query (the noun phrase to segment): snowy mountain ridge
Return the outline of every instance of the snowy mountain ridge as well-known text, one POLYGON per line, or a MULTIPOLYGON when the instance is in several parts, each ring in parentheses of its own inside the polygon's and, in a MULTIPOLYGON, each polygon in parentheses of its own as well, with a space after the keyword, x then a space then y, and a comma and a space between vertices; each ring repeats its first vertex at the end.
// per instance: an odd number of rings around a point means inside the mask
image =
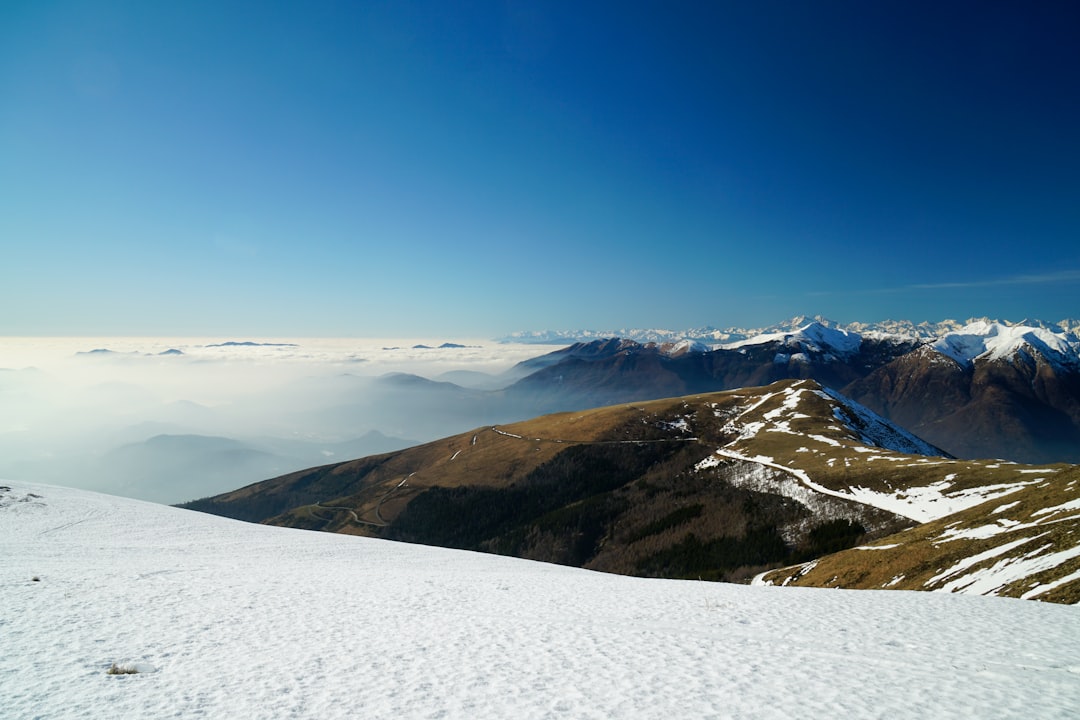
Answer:
POLYGON ((861 442, 865 445, 913 455, 940 456, 941 450, 878 415, 862 405, 829 388, 822 388, 819 392, 833 403, 833 416, 861 442))
POLYGON ((672 343, 684 340, 695 340, 704 344, 715 345, 735 343, 760 336, 793 333, 813 323, 823 327, 875 338, 897 336, 906 340, 915 339, 933 341, 971 325, 980 323, 997 324, 1007 327, 1026 327, 1046 330, 1055 334, 1080 334, 1080 319, 1064 319, 1055 323, 1036 319, 1025 319, 1016 322, 985 317, 976 317, 963 321, 948 319, 937 322, 898 320, 840 323, 819 315, 811 316, 799 315, 776 324, 758 328, 731 327, 723 329, 708 326, 678 330, 655 328, 629 328, 602 330, 582 329, 564 330, 519 331, 498 339, 502 342, 548 344, 570 343, 617 337, 641 342, 672 343))
POLYGON ((990 360, 1007 359, 1021 351, 1041 356, 1045 361, 1060 367, 1080 367, 1080 321, 1069 319, 1054 323, 1028 319, 1018 323, 974 317, 963 324, 949 319, 936 324, 901 321, 841 324, 822 317, 798 316, 777 325, 756 330, 732 328, 725 330, 705 328, 682 331, 624 329, 613 333, 588 331, 521 333, 510 336, 516 342, 544 342, 543 337, 563 342, 615 337, 656 347, 667 354, 687 351, 730 350, 776 343, 790 349, 783 359, 805 358, 806 353, 834 356, 848 356, 858 352, 863 339, 902 342, 922 341, 939 354, 953 359, 962 365, 970 365, 978 359, 990 360))
POLYGON ((969 324, 934 341, 931 346, 935 351, 948 356, 963 364, 971 364, 977 359, 1007 359, 1016 353, 1028 348, 1034 350, 1046 360, 1059 365, 1076 365, 1080 360, 1080 343, 1075 332, 1054 332, 1043 327, 1028 325, 1011 325, 981 320, 969 324))
POLYGON ((862 342, 862 334, 814 321, 792 331, 771 333, 766 333, 742 340, 721 345, 720 349, 736 349, 750 345, 760 345, 775 342, 791 347, 818 353, 833 353, 845 355, 857 352, 862 342))
POLYGON ((995 462, 965 461, 945 456, 938 449, 846 397, 808 380, 773 384, 748 397, 747 402, 725 429, 736 438, 697 466, 698 470, 716 467, 722 457, 761 465, 765 472, 779 471, 789 477, 771 478, 762 486, 760 477, 738 482, 744 487, 754 487, 794 498, 807 499, 807 488, 818 494, 849 500, 923 523, 938 519, 1023 488, 1032 482, 1026 465, 1014 472, 995 462))

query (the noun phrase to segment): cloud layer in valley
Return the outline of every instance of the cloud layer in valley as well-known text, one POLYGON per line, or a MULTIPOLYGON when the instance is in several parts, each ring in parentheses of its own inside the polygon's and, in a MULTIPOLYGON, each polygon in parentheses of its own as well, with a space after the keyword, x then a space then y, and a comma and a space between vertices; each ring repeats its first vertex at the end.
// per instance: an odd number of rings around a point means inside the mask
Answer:
POLYGON ((485 393, 515 379, 508 372, 516 362, 545 352, 543 348, 464 339, 352 340, 105 338, 7 338, 0 341, 0 478, 37 480, 172 503, 220 492, 297 469, 390 450, 470 428, 484 417, 485 393))

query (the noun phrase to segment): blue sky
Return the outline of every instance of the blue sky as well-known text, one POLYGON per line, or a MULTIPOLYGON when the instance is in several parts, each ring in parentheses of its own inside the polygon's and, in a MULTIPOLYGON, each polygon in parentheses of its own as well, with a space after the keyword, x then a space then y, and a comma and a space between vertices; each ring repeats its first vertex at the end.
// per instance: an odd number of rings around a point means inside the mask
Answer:
POLYGON ((763 2, 759 3, 321 2, 13 2, 0 8, 0 335, 152 335, 494 336, 521 329, 765 325, 798 314, 824 314, 840 321, 988 316, 1056 320, 1080 313, 1080 11, 1071 3, 763 2))

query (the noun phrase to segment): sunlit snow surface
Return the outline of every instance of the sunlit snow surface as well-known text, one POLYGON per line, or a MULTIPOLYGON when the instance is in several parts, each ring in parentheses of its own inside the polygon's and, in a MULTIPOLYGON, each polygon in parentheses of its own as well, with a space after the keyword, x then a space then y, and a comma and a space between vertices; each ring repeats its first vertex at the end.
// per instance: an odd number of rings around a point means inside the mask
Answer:
POLYGON ((862 339, 860 334, 847 330, 825 326, 818 322, 810 322, 791 332, 778 332, 766 333, 721 345, 724 349, 733 349, 775 342, 796 346, 806 347, 818 352, 834 351, 842 354, 853 353, 859 349, 862 339))
MULTIPOLYGON (((1008 358, 1025 347, 1033 349, 1053 364, 1074 366, 1080 362, 1080 342, 1075 331, 1068 322, 1061 323, 1056 330, 1023 324, 1013 325, 983 319, 972 321, 962 327, 947 329, 946 322, 936 329, 936 334, 926 336, 933 350, 962 364, 971 364, 976 358, 995 359, 1008 358)), ((718 347, 731 350, 770 343, 780 343, 788 347, 801 347, 817 352, 844 355, 858 351, 864 336, 869 338, 903 340, 925 335, 913 327, 893 329, 893 333, 868 330, 863 335, 853 327, 845 328, 813 321, 792 329, 762 333, 718 345, 718 347)), ((777 362, 785 362, 798 356, 781 353, 777 355, 777 362)))
POLYGON ((774 588, 628 578, 512 559, 343 536, 251 525, 146 503, 55 487, 15 484, 0 493, 0 713, 5 718, 355 718, 558 718, 853 717, 910 718, 1075 717, 1080 710, 1080 614, 1072 607, 994 598, 917 593, 774 588), (113 663, 137 667, 142 673, 117 677, 105 674, 113 663))
POLYGON ((1070 332, 1053 332, 1047 329, 1022 325, 1012 326, 983 320, 970 323, 957 331, 945 334, 932 343, 934 350, 953 359, 962 364, 971 364, 976 358, 995 359, 1007 358, 1026 346, 1038 351, 1045 359, 1056 364, 1075 365, 1080 357, 1080 342, 1075 334, 1070 332))

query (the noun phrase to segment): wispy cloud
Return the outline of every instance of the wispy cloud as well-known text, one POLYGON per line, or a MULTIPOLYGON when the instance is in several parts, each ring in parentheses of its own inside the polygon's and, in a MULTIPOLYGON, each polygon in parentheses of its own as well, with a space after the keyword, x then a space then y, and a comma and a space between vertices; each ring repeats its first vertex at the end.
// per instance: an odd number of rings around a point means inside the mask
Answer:
POLYGON ((1050 273, 1019 275, 1010 277, 973 281, 917 284, 898 289, 941 289, 990 287, 1020 285, 1035 285, 1070 282, 1080 281, 1080 270, 1068 270, 1050 273))
MULTIPOLYGON (((1037 274, 1027 274, 1008 277, 977 280, 911 284, 900 286, 873 288, 855 291, 850 294, 883 294, 900 293, 915 290, 962 289, 985 288, 1028 285, 1040 285, 1075 282, 1080 282, 1080 270, 1065 270, 1056 272, 1037 274)), ((810 291, 809 296, 827 296, 850 293, 842 291, 810 291)))

